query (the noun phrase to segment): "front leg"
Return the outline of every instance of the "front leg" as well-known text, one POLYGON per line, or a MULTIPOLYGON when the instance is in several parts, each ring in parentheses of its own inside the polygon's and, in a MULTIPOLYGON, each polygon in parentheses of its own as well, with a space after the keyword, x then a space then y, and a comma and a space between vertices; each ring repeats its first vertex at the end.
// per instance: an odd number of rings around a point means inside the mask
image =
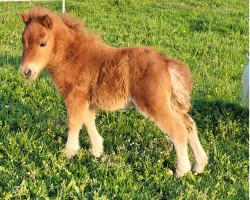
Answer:
POLYGON ((65 99, 65 103, 67 111, 68 134, 68 136, 64 151, 68 157, 73 157, 77 152, 80 148, 79 137, 80 130, 81 130, 84 119, 85 110, 89 109, 88 108, 88 104, 85 97, 84 96, 80 96, 78 95, 82 93, 78 90, 76 94, 72 93, 65 99))
POLYGON ((88 102, 75 98, 68 98, 66 102, 67 111, 68 115, 68 137, 65 148, 65 152, 69 158, 75 155, 80 148, 79 141, 79 133, 82 126, 84 124, 87 130, 90 139, 91 145, 91 151, 92 155, 96 157, 100 157, 103 153, 103 139, 99 134, 96 128, 95 123, 95 110, 90 108, 88 102))
POLYGON ((90 139, 91 145, 91 154, 96 157, 100 157, 103 153, 103 139, 98 132, 96 128, 95 121, 95 110, 93 109, 89 109, 84 113, 86 114, 84 118, 84 125, 86 126, 88 134, 90 139))
POLYGON ((77 109, 73 109, 69 107, 71 106, 67 106, 68 124, 68 136, 64 151, 68 157, 72 157, 76 155, 78 150, 80 149, 79 136, 80 131, 82 126, 83 120, 83 115, 82 109, 77 111, 77 109))
POLYGON ((79 133, 80 129, 77 131, 73 131, 69 130, 68 132, 68 136, 64 151, 69 158, 70 158, 76 155, 79 149, 80 149, 79 138, 79 133))

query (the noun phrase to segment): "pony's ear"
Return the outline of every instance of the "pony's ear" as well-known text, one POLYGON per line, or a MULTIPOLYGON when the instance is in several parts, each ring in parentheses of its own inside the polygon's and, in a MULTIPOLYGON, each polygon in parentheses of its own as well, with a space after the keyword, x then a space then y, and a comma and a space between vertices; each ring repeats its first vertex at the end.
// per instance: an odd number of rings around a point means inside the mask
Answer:
POLYGON ((38 18, 37 18, 40 23, 44 26, 50 29, 52 29, 53 23, 51 19, 48 15, 43 15, 45 16, 38 16, 38 18))
POLYGON ((19 13, 20 17, 25 24, 28 24, 30 21, 31 20, 28 14, 24 13, 20 13, 20 15, 19 13))

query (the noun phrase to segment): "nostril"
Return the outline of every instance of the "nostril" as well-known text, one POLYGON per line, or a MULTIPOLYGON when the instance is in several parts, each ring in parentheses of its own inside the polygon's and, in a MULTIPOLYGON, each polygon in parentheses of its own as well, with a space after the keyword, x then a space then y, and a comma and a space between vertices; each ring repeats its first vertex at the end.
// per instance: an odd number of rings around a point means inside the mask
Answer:
POLYGON ((24 73, 26 77, 27 75, 27 77, 31 75, 31 69, 27 69, 24 73))

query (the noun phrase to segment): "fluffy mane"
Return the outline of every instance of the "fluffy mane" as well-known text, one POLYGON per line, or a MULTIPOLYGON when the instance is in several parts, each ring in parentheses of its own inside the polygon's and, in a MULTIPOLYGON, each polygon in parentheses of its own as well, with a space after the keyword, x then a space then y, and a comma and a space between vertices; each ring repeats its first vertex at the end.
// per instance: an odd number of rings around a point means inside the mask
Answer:
POLYGON ((57 24, 60 28, 62 25, 66 25, 70 30, 72 32, 79 36, 80 35, 84 36, 87 39, 93 41, 93 40, 100 41, 100 37, 98 36, 94 33, 87 31, 85 27, 85 21, 83 20, 74 18, 73 16, 67 13, 65 13, 61 15, 57 15, 57 13, 53 12, 50 11, 42 7, 34 7, 29 10, 29 17, 31 20, 35 20, 37 21, 40 16, 44 16, 47 15, 52 19, 53 23, 57 24))
POLYGON ((68 27, 77 31, 86 31, 85 26, 85 21, 83 20, 76 19, 71 16, 70 14, 66 13, 65 13, 61 15, 61 18, 64 24, 68 26, 68 27))
POLYGON ((39 16, 42 16, 47 15, 53 19, 57 17, 56 14, 44 8, 40 7, 34 7, 30 9, 28 14, 30 19, 33 20, 37 20, 39 16))

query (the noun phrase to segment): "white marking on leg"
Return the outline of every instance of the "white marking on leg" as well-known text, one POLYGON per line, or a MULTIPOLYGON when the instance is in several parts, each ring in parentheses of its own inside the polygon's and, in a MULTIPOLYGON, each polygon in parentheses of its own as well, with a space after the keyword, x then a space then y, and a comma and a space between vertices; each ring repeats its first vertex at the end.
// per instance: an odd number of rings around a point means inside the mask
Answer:
POLYGON ((79 131, 77 132, 69 131, 68 134, 67 143, 66 141, 65 149, 65 153, 66 153, 68 157, 73 157, 77 152, 80 148, 79 141, 79 131))
POLYGON ((198 139, 195 135, 189 133, 188 139, 194 155, 195 160, 194 171, 194 172, 198 173, 202 173, 204 170, 204 169, 208 162, 208 158, 198 139))
POLYGON ((205 170, 204 169, 208 162, 208 158, 199 140, 196 125, 192 118, 190 117, 188 117, 189 120, 192 126, 191 129, 189 129, 188 137, 188 141, 191 147, 192 151, 194 155, 195 160, 195 164, 193 170, 193 171, 197 173, 201 173, 205 170))
POLYGON ((100 157, 103 153, 103 139, 98 132, 96 128, 95 124, 91 123, 89 125, 88 123, 87 129, 91 144, 91 154, 96 157, 100 157))
POLYGON ((100 157, 103 153, 103 139, 98 132, 96 128, 95 121, 95 112, 94 110, 90 110, 86 113, 85 117, 84 124, 85 125, 90 139, 91 145, 91 154, 96 157, 100 157))
POLYGON ((188 156, 187 145, 179 144, 175 144, 175 146, 177 161, 176 176, 180 176, 179 177, 183 176, 191 170, 191 164, 188 156))

